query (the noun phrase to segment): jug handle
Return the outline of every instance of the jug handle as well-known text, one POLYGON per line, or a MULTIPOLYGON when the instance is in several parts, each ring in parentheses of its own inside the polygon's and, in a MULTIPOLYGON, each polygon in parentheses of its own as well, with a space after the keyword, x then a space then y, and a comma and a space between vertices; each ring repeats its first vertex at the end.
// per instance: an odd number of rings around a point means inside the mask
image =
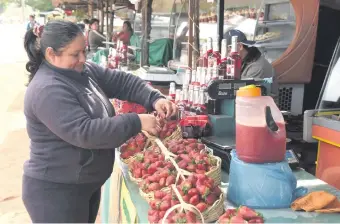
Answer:
POLYGON ((275 132, 279 130, 279 128, 274 119, 271 112, 271 108, 268 106, 265 107, 265 111, 266 123, 269 130, 270 128, 270 131, 275 132))

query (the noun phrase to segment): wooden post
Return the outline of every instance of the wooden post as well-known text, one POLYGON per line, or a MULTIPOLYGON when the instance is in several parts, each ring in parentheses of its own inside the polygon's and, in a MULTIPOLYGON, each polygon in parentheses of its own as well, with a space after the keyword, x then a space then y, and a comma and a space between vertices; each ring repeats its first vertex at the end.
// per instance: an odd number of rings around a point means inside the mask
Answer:
POLYGON ((106 22, 106 41, 109 41, 110 36, 110 32, 109 19, 110 15, 109 14, 110 10, 109 10, 110 8, 109 3, 110 5, 110 0, 106 0, 105 5, 106 3, 106 14, 105 12, 106 16, 105 18, 106 22))
MULTIPOLYGON (((146 65, 149 66, 149 45, 151 29, 151 20, 152 8, 152 4, 153 0, 147 0, 146 3, 148 5, 144 6, 146 7, 142 6, 143 10, 142 14, 143 26, 143 38, 144 36, 142 43, 142 53, 143 57, 141 58, 142 62, 141 65, 144 66, 146 65)), ((143 5, 145 2, 146 1, 143 1, 143 5)))
POLYGON ((194 29, 195 38, 194 41, 194 46, 196 50, 194 52, 194 69, 198 68, 197 67, 197 62, 200 56, 200 38, 199 31, 200 33, 199 24, 199 18, 200 10, 199 12, 200 6, 200 2, 199 0, 195 0, 194 9, 195 9, 194 16, 194 24, 195 22, 194 29))
POLYGON ((217 3, 217 8, 218 26, 218 41, 219 51, 221 51, 221 40, 223 39, 224 31, 224 0, 218 0, 217 3))
POLYGON ((188 68, 192 68, 193 62, 193 46, 193 21, 192 21, 194 13, 193 14, 194 8, 194 1, 196 0, 189 0, 189 16, 188 20, 189 28, 188 47, 188 68))
POLYGON ((110 5, 111 9, 109 15, 110 13, 110 20, 109 25, 110 23, 109 28, 109 38, 111 41, 113 29, 114 12, 113 3, 114 5, 114 0, 110 0, 110 5))
POLYGON ((93 0, 89 0, 88 3, 88 14, 90 18, 93 18, 93 10, 94 12, 93 7, 93 0))
POLYGON ((105 17, 104 8, 104 0, 98 0, 99 3, 100 1, 100 10, 99 8, 100 12, 100 19, 99 17, 100 23, 100 32, 102 32, 103 34, 104 28, 104 17, 105 19, 104 15, 105 17))

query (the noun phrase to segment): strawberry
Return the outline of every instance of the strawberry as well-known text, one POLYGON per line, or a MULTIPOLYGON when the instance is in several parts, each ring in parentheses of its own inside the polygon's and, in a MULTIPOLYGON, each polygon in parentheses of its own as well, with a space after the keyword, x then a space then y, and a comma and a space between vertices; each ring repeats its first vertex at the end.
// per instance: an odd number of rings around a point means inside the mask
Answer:
POLYGON ((158 183, 151 183, 148 188, 149 191, 154 191, 162 189, 161 188, 160 184, 158 183))
POLYGON ((226 217, 222 216, 224 217, 220 217, 218 221, 219 224, 229 224, 230 220, 231 219, 226 217))
POLYGON ((163 199, 159 207, 160 212, 161 211, 167 211, 171 206, 171 202, 169 201, 165 201, 163 199))
POLYGON ((187 223, 196 223, 196 215, 192 212, 188 212, 187 211, 186 216, 187 223))
POLYGON ((206 171, 205 170, 197 169, 196 168, 195 173, 200 174, 205 174, 206 171))
POLYGON ((264 222, 263 218, 261 217, 257 217, 252 219, 251 219, 247 222, 250 223, 262 223, 263 224, 264 222))
POLYGON ((198 185, 200 186, 197 186, 197 188, 202 197, 204 198, 210 194, 210 189, 206 186, 202 185, 198 185))
POLYGON ((254 210, 245 206, 240 206, 237 210, 237 215, 238 215, 243 218, 243 219, 248 220, 259 217, 261 217, 263 216, 259 213, 258 213, 254 210))
POLYGON ((178 165, 181 169, 185 169, 188 165, 188 162, 184 161, 186 160, 181 160, 178 164, 178 165))
POLYGON ((166 193, 162 191, 155 191, 154 194, 155 199, 161 199, 165 197, 166 195, 166 193))
POLYGON ((206 204, 202 202, 200 202, 200 203, 196 205, 196 207, 200 212, 204 212, 207 208, 207 204, 206 204))
POLYGON ((214 201, 217 201, 217 196, 215 194, 211 194, 211 193, 205 197, 205 200, 208 205, 212 205, 216 202, 214 201))
POLYGON ((186 203, 189 203, 190 198, 189 195, 183 195, 182 198, 186 203))
POLYGON ((179 157, 185 161, 189 163, 190 161, 191 163, 191 157, 190 159, 189 155, 185 154, 180 154, 179 157))
POLYGON ((242 218, 243 217, 236 215, 238 216, 234 216, 230 218, 230 223, 229 221, 230 224, 237 223, 243 223, 247 224, 248 222, 242 218))
POLYGON ((155 223, 159 222, 159 213, 158 212, 150 216, 148 216, 148 219, 150 223, 155 223))
POLYGON ((160 179, 159 183, 161 188, 165 187, 166 183, 166 179, 164 177, 160 179))
POLYGON ((186 171, 187 170, 190 172, 195 172, 196 168, 196 165, 192 164, 190 164, 186 167, 186 171))
POLYGON ((231 217, 236 215, 237 211, 236 209, 227 209, 224 215, 229 218, 231 218, 231 217))
POLYGON ((175 184, 175 178, 176 180, 175 176, 171 175, 172 176, 168 176, 166 179, 165 187, 166 186, 170 186, 171 184, 175 184))
POLYGON ((191 175, 186 179, 189 181, 193 184, 196 184, 197 180, 197 177, 195 175, 191 175))
POLYGON ((197 195, 195 195, 191 197, 189 201, 189 203, 195 206, 199 203, 199 196, 197 195))
POLYGON ((214 188, 213 186, 212 193, 217 195, 218 196, 222 193, 221 189, 217 186, 215 186, 214 188))
POLYGON ((192 188, 188 191, 188 195, 191 197, 200 193, 198 191, 196 188, 192 188))
POLYGON ((171 207, 175 206, 175 205, 179 204, 179 201, 175 200, 171 200, 171 207))
POLYGON ((189 193, 188 192, 192 187, 192 183, 190 181, 186 180, 181 184, 181 186, 182 184, 181 189, 184 193, 185 195, 189 193))
MULTIPOLYGON (((159 211, 159 218, 162 219, 163 219, 164 216, 166 212, 164 211, 159 211)), ((161 221, 161 220, 160 219, 160 221, 161 221)))
POLYGON ((155 210, 159 210, 160 205, 162 201, 159 199, 155 199, 157 200, 152 200, 149 205, 150 205, 151 209, 155 210))

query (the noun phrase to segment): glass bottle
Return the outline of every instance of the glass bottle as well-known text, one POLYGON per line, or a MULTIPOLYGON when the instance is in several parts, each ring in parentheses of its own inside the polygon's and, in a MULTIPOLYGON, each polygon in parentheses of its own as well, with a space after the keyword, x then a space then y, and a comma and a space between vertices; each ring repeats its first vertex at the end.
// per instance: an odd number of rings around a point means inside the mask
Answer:
POLYGON ((183 85, 189 85, 191 81, 191 70, 190 69, 186 69, 185 76, 184 75, 183 85))
POLYGON ((190 84, 188 90, 188 102, 187 107, 188 111, 189 111, 192 104, 193 104, 194 96, 194 91, 193 91, 194 89, 192 84, 190 84))
POLYGON ((212 42, 213 47, 210 54, 208 58, 208 66, 214 66, 215 64, 218 65, 220 64, 221 56, 219 52, 218 45, 218 40, 216 37, 212 42))
POLYGON ((199 90, 199 99, 198 104, 196 108, 196 114, 199 115, 207 115, 208 113, 207 114, 206 101, 206 97, 205 92, 206 88, 205 87, 201 87, 199 90))
POLYGON ((219 67, 218 74, 218 78, 221 79, 226 79, 227 69, 228 51, 227 47, 228 49, 227 40, 225 39, 223 39, 221 43, 221 61, 218 67, 219 67))
POLYGON ((234 78, 234 79, 239 80, 241 79, 241 72, 242 60, 240 55, 238 52, 238 38, 237 36, 233 36, 232 38, 232 42, 231 55, 230 54, 232 64, 231 71, 231 73, 234 78))
POLYGON ((169 94, 169 99, 173 102, 175 101, 176 95, 176 84, 173 82, 170 83, 169 94))
POLYGON ((190 114, 191 116, 195 116, 196 114, 196 110, 199 103, 199 91, 200 87, 198 86, 194 86, 193 93, 193 103, 190 108, 190 114))

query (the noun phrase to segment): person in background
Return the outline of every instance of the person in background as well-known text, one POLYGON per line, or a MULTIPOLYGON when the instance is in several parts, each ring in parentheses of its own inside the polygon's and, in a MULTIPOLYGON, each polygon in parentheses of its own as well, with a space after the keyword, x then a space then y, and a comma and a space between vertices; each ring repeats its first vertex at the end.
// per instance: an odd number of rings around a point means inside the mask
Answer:
POLYGON ((120 71, 101 67, 85 60, 85 45, 84 36, 80 28, 74 23, 68 21, 56 20, 48 23, 43 29, 27 30, 24 40, 24 46, 29 59, 26 68, 30 74, 28 87, 25 94, 24 105, 24 112, 27 123, 27 130, 30 141, 30 158, 24 165, 24 170, 22 191, 22 199, 33 223, 95 223, 100 203, 101 187, 110 176, 112 172, 115 159, 115 149, 143 130, 153 135, 157 135, 161 129, 159 119, 151 114, 142 114, 130 113, 117 115, 109 99, 114 98, 135 102, 144 106, 150 112, 155 111, 164 119, 174 116, 177 111, 177 107, 159 92, 137 76, 120 71))
POLYGON ((133 34, 134 33, 130 22, 128 21, 124 21, 123 25, 122 30, 121 32, 115 35, 113 35, 113 41, 116 42, 118 40, 122 41, 124 45, 129 45, 130 41, 130 38, 133 34))
POLYGON ((30 15, 29 17, 29 21, 27 25, 26 30, 29 30, 34 28, 34 26, 38 24, 35 19, 35 15, 30 15))
POLYGON ((105 47, 105 44, 102 42, 106 41, 106 37, 102 34, 99 31, 99 20, 94 18, 89 21, 90 28, 88 36, 88 42, 90 50, 91 53, 95 53, 98 49, 100 47, 105 47))
POLYGON ((258 48, 254 46, 257 42, 247 40, 246 35, 242 32, 236 29, 232 29, 227 32, 225 36, 228 44, 232 44, 231 43, 232 36, 238 36, 238 51, 242 59, 241 76, 242 79, 246 79, 250 78, 257 79, 261 79, 272 78, 271 93, 272 97, 276 100, 278 88, 277 80, 275 75, 275 71, 272 65, 262 54, 258 48))

